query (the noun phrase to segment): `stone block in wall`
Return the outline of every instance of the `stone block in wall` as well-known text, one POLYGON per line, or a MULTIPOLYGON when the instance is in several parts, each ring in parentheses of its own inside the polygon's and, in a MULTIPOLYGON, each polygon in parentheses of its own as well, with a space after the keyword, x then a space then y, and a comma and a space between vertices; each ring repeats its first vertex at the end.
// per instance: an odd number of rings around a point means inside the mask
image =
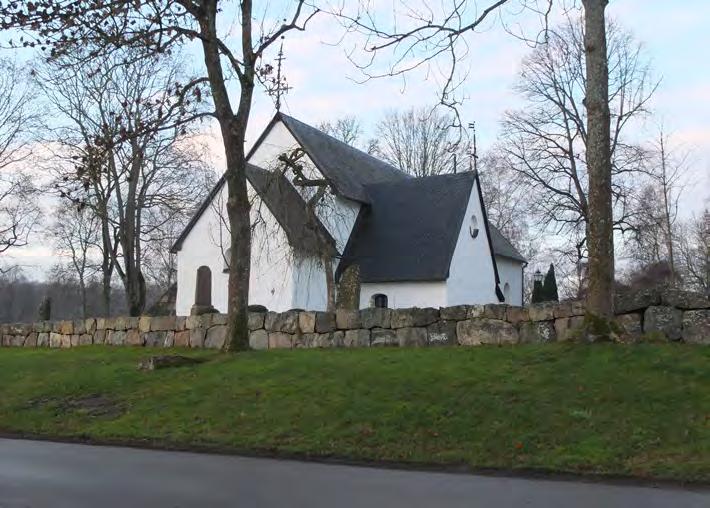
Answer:
POLYGON ((491 319, 500 320, 504 321, 507 320, 507 311, 508 305, 504 304, 485 304, 484 307, 483 313, 481 317, 491 319))
POLYGON ((81 319, 82 320, 74 320, 73 323, 73 333, 76 334, 82 334, 86 333, 85 320, 81 319))
POLYGON ((125 345, 130 346, 141 346, 145 345, 145 339, 144 335, 148 335, 150 332, 145 334, 141 334, 137 328, 133 329, 126 330, 125 339, 125 345))
POLYGON ((37 347, 38 337, 38 333, 36 332, 31 332, 26 338, 23 344, 24 347, 37 347))
POLYGON ((108 328, 107 325, 107 319, 103 317, 98 317, 100 318, 96 318, 96 329, 99 330, 105 330, 108 328))
POLYGON ((37 332, 38 333, 48 333, 52 331, 52 322, 50 321, 40 321, 33 324, 33 331, 37 332))
POLYGON ((175 332, 174 341, 174 347, 189 347, 190 343, 190 337, 191 333, 189 329, 175 332))
POLYGON ((185 316, 176 316, 176 321, 175 330, 176 332, 183 331, 187 329, 187 317, 185 316))
POLYGON ((661 305, 673 307, 684 310, 697 310, 710 309, 710 299, 701 293, 672 289, 669 288, 662 291, 661 296, 661 305))
POLYGON ((79 336, 78 343, 81 346, 92 345, 93 341, 93 335, 88 333, 84 333, 79 336))
POLYGON ((336 327, 336 316, 334 312, 316 312, 315 319, 315 332, 320 333, 326 333, 330 332, 335 331, 336 327))
POLYGON ((314 348, 323 348, 340 347, 343 345, 344 337, 344 331, 334 331, 336 332, 318 333, 314 333, 310 338, 309 347, 314 348))
POLYGON ((484 316, 485 309, 484 305, 476 304, 470 306, 468 312, 468 319, 475 319, 480 318, 484 316))
POLYGON ((661 297, 659 289, 655 288, 651 289, 628 291, 617 293, 614 297, 614 309, 617 314, 624 314, 639 311, 643 311, 647 308, 653 306, 657 306, 661 304, 661 297))
POLYGON ((438 309, 432 308, 424 308, 412 307, 414 308, 398 309, 393 309, 391 316, 391 328, 418 327, 425 327, 433 323, 439 319, 439 313, 438 309))
POLYGON ((248 312, 248 327, 250 331, 252 331, 264 328, 265 313, 259 312, 248 312))
POLYGON ((316 324, 316 311, 303 311, 299 313, 298 321, 300 331, 304 333, 314 333, 316 324))
MULTIPOLYGON (((150 331, 167 331, 175 329, 176 321, 176 316, 156 316, 151 319, 150 327, 150 331)), ((211 315, 213 319, 216 314, 211 315)))
POLYGON ((61 338, 60 348, 70 348, 72 345, 72 339, 73 335, 62 335, 61 338))
POLYGON ((37 347, 48 347, 49 345, 49 335, 51 335, 47 332, 40 332, 37 337, 37 347))
POLYGON ((97 328, 96 325, 96 319, 94 318, 88 318, 84 321, 85 325, 85 333, 93 335, 97 328))
POLYGON ((138 330, 142 333, 146 333, 150 331, 151 329, 151 322, 153 318, 149 316, 144 315, 139 317, 139 321, 138 330))
POLYGON ((72 334, 70 337, 70 347, 75 347, 79 346, 79 341, 80 335, 78 334, 72 334))
POLYGON ((115 330, 122 331, 124 331, 128 329, 128 318, 124 316, 121 316, 113 318, 113 322, 111 328, 115 330))
POLYGON ((486 344, 510 344, 517 343, 519 339, 518 331, 515 326, 505 321, 483 318, 480 318, 457 322, 457 340, 460 345, 471 346, 486 344))
POLYGON ((528 306, 528 311, 531 321, 550 321, 554 319, 554 304, 547 302, 545 303, 539 303, 528 306))
POLYGON ((63 335, 71 335, 73 332, 73 322, 71 321, 62 321, 58 322, 58 332, 63 335))
POLYGON ((124 345, 126 337, 126 332, 123 330, 110 330, 107 335, 106 340, 106 344, 118 346, 124 345))
POLYGON ((167 331, 162 346, 166 348, 170 348, 174 346, 174 341, 176 332, 174 331, 167 331))
POLYGON ((528 309, 524 307, 514 306, 508 306, 506 313, 506 320, 512 324, 516 324, 530 320, 530 315, 528 309))
POLYGON ((392 310, 385 308, 373 308, 362 309, 360 312, 360 318, 362 329, 383 328, 391 328, 391 322, 392 310))
POLYGON ((585 302, 576 300, 574 301, 565 301, 553 303, 553 313, 555 319, 578 316, 584 316, 586 312, 586 307, 585 302))
POLYGON ((293 338, 292 334, 287 333, 283 332, 270 332, 268 335, 268 349, 288 348, 292 348, 293 338))
POLYGON ((615 316, 615 322, 622 327, 627 337, 632 340, 637 340, 643 335, 642 322, 642 317, 640 313, 629 313, 615 316))
POLYGON ((211 324, 212 326, 219 325, 227 325, 228 320, 228 316, 227 314, 219 313, 215 313, 211 314, 211 324))
POLYGON ((710 310, 691 310, 683 313, 682 324, 682 338, 686 343, 695 344, 710 344, 710 310))
POLYGON ((555 342, 557 339, 555 327, 553 321, 526 321, 519 323, 519 342, 524 344, 531 343, 544 343, 555 342))
POLYGON ((337 309, 335 315, 336 313, 336 327, 341 330, 356 329, 360 328, 361 326, 360 312, 358 310, 342 309, 337 309))
POLYGON ((21 334, 22 335, 12 335, 8 337, 10 337, 10 341, 9 345, 12 347, 23 347, 26 340, 26 336, 21 334))
POLYGON ((186 316, 186 329, 190 330, 200 328, 205 328, 205 320, 203 319, 205 316, 209 316, 209 313, 204 315, 194 315, 186 316))
POLYGON ((287 311, 282 313, 270 312, 267 313, 265 319, 265 329, 270 332, 282 332, 290 334, 294 334, 298 331, 299 321, 299 311, 287 311))
POLYGON ((456 327, 457 321, 449 320, 441 320, 432 324, 427 327, 427 341, 430 346, 435 346, 454 345, 457 343, 456 336, 456 327))
POLYGON ((681 339, 682 335, 682 311, 673 307, 659 306, 652 306, 647 308, 644 314, 643 325, 645 334, 661 334, 671 341, 676 341, 681 339))
POLYGON ((192 348, 199 348, 203 347, 206 335, 206 329, 203 327, 197 327, 189 330, 190 334, 189 345, 192 348))
POLYGON ((61 347, 62 337, 62 335, 56 332, 52 332, 50 333, 49 342, 49 346, 52 348, 57 348, 61 347))
MULTIPOLYGON (((152 331, 139 334, 142 340, 142 344, 133 344, 136 345, 144 345, 147 347, 163 347, 167 333, 166 331, 152 331)), ((129 331, 129 336, 131 333, 129 331)))
POLYGON ((405 327, 403 328, 398 328, 396 331, 398 342, 400 347, 421 347, 427 345, 427 329, 422 327, 405 327))
MULTIPOLYGON (((330 335, 331 339, 330 347, 343 347, 345 340, 345 331, 341 330, 337 330, 330 335)), ((319 337, 322 337, 324 335, 328 335, 330 334, 319 334, 319 337)))
POLYGON ((209 328, 206 335, 205 342, 205 347, 213 349, 220 349, 224 348, 227 336, 227 325, 216 325, 209 328))
POLYGON ((264 350, 268 349, 268 334, 265 330, 261 329, 257 329, 250 332, 249 337, 249 345, 251 349, 258 350, 264 350))
POLYGON ((103 329, 98 329, 94 332, 93 337, 93 343, 96 344, 103 344, 106 342, 106 338, 107 330, 103 329))
POLYGON ((448 320, 459 321, 463 320, 468 319, 468 315, 471 307, 470 305, 455 305, 457 306, 445 307, 440 307, 439 310, 440 320, 448 320))
POLYGON ((343 347, 369 347, 370 343, 370 329, 357 329, 355 330, 348 330, 344 332, 343 347))
POLYGON ((393 346, 398 346, 399 342, 396 331, 392 329, 375 328, 371 330, 371 338, 370 343, 372 347, 393 346))
POLYGON ((312 344, 315 340, 316 333, 303 333, 299 332, 293 336, 292 345, 293 348, 308 348, 312 347, 312 344))
POLYGON ((11 343, 11 338, 12 336, 8 334, 3 334, 1 335, 0 336, 0 345, 3 347, 9 347, 11 343))
POLYGON ((572 340, 575 338, 584 322, 584 316, 572 316, 574 317, 560 318, 555 320, 554 323, 557 341, 562 342, 572 340))

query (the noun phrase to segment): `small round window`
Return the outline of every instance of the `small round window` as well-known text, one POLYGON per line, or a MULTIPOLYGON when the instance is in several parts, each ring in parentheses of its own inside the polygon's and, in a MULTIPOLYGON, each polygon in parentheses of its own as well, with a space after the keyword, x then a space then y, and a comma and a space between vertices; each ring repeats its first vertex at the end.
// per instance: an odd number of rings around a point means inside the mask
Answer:
POLYGON ((471 216, 469 230, 471 237, 475 239, 478 236, 479 232, 478 220, 476 215, 475 214, 471 216))

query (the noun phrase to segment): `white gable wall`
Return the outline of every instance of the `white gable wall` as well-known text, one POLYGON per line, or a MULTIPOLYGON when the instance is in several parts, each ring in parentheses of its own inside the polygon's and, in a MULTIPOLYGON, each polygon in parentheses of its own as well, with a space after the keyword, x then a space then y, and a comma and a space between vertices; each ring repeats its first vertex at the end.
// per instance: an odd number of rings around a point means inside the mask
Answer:
POLYGON ((522 306, 523 276, 523 263, 506 257, 496 256, 496 260, 500 282, 500 287, 506 297, 505 303, 511 305, 522 306))
POLYGON ((479 195, 477 186, 474 181, 471 191, 467 208, 450 265, 449 276, 446 282, 447 295, 446 300, 447 305, 498 303, 498 299, 495 293, 495 273, 479 195), (472 238, 469 231, 471 219, 475 215, 477 219, 479 232, 476 238, 472 238))
MULTIPOLYGON (((335 241, 337 250, 342 253, 352 230, 361 205, 357 202, 338 196, 334 196, 332 202, 322 210, 317 210, 317 215, 335 241)), ((256 149, 248 161, 253 164, 267 170, 274 170, 278 165, 278 156, 296 148, 300 145, 282 121, 277 121, 256 149)), ((307 154, 302 160, 306 169, 305 174, 308 178, 319 179, 324 177, 307 154)), ((293 175, 288 171, 286 175, 291 182, 293 175)), ((304 195, 304 189, 296 187, 300 194, 304 195)))
MULTIPOLYGON (((224 273, 224 252, 228 247, 229 235, 217 210, 221 204, 223 217, 226 217, 225 205, 227 193, 225 185, 211 205, 206 209, 184 241, 177 257, 177 276, 178 288, 175 312, 179 315, 188 315, 194 302, 197 269, 203 265, 209 266, 212 274, 212 304, 220 312, 227 312, 228 273, 224 273)), ((262 228, 257 228, 252 239, 252 255, 250 281, 250 303, 261 304, 275 310, 287 310, 292 307, 293 275, 290 260, 291 255, 284 232, 266 207, 262 207, 262 216, 267 224, 262 228)), ((253 192, 250 186, 249 193, 253 192)))

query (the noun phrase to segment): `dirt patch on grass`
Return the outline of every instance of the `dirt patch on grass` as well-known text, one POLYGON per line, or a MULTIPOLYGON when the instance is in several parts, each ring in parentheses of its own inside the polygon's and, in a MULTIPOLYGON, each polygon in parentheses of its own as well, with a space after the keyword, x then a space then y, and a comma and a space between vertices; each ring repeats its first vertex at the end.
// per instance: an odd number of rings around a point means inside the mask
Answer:
POLYGON ((26 407, 30 408, 51 407, 58 414, 77 413, 94 418, 114 418, 123 414, 125 410, 121 404, 114 400, 101 394, 90 394, 85 396, 77 397, 58 398, 52 397, 43 397, 31 400, 26 407))

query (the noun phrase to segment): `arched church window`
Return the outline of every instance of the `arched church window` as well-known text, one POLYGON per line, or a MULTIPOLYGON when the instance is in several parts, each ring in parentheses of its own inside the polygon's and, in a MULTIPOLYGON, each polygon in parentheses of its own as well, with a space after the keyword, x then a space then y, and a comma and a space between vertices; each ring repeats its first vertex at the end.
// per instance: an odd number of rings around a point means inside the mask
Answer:
POLYGON ((510 302, 510 284, 506 282, 504 285, 503 291, 505 302, 508 303, 510 302))
POLYGON ((388 306, 388 297, 384 294, 376 294, 372 296, 372 306, 376 308, 387 308, 388 306))

